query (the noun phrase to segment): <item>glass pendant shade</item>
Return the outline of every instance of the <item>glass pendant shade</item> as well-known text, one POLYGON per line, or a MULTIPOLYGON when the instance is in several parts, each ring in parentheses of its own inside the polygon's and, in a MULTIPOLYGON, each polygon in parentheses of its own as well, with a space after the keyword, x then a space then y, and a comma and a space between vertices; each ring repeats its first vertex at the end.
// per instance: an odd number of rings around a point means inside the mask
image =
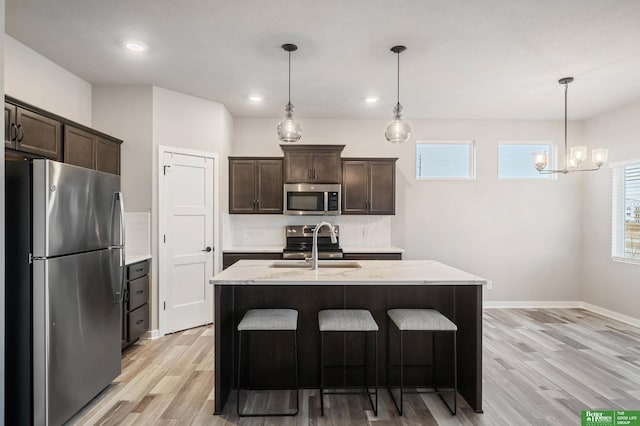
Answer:
POLYGON ((571 157, 575 159, 578 164, 580 164, 586 159, 587 155, 587 147, 585 146, 575 146, 577 147, 572 147, 570 151, 571 155, 571 157))
POLYGON ((294 143, 299 141, 302 136, 302 127, 295 119, 293 115, 294 107, 291 102, 291 52, 297 51, 297 45, 288 43, 281 45, 282 49, 288 53, 288 63, 289 67, 288 80, 288 102, 285 108, 285 118, 277 125, 277 133, 280 141, 286 143, 294 143))
POLYGON ((576 159, 572 157, 568 157, 566 160, 566 164, 565 167, 567 171, 575 171, 578 167, 579 165, 576 159))
POLYGON ((608 149, 604 149, 600 148, 601 149, 593 149, 592 154, 592 161, 596 167, 600 167, 607 161, 608 155, 608 149))
POLYGON ((531 155, 533 155, 533 161, 535 166, 538 171, 542 171, 547 165, 548 161, 547 157, 547 153, 546 151, 542 151, 540 152, 535 152, 531 155))
POLYGON ((280 141, 287 143, 293 143, 297 142, 301 139, 302 135, 302 129, 301 125, 297 122, 293 116, 293 105, 289 103, 285 108, 285 118, 278 124, 277 129, 278 136, 280 141))
POLYGON ((402 106, 398 103, 394 109, 394 115, 392 119, 386 127, 385 136, 388 141, 392 143, 402 143, 406 142, 410 139, 411 135, 411 129, 408 123, 403 120, 402 111, 402 106))

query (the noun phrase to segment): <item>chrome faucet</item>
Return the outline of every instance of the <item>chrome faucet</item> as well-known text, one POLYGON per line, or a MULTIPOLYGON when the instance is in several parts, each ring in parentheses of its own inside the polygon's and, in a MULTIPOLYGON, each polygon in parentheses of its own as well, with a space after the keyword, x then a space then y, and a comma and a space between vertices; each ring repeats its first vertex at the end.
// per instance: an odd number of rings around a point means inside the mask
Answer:
POLYGON ((318 223, 314 229, 313 234, 312 260, 313 264, 312 269, 317 271, 318 267, 318 252, 317 243, 318 233, 320 229, 324 226, 328 227, 330 231, 331 242, 334 244, 337 242, 337 239, 334 226, 329 223, 325 221, 321 221, 323 222, 318 223))

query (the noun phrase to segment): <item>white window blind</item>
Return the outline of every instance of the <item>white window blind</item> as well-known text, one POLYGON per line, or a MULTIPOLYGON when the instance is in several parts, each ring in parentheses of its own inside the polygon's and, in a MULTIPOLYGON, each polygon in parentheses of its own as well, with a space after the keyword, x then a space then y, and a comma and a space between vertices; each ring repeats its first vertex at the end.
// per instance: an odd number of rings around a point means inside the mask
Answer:
POLYGON ((473 141, 419 141, 416 145, 416 179, 475 179, 475 145, 473 141))
POLYGON ((540 174, 533 165, 533 153, 545 151, 549 160, 549 164, 548 168, 552 168, 554 163, 553 146, 551 143, 539 142, 531 143, 515 142, 500 142, 498 149, 498 179, 553 179, 553 175, 547 174, 540 174))
POLYGON ((640 159, 620 165, 612 165, 612 258, 620 260, 629 261, 640 264, 640 159))

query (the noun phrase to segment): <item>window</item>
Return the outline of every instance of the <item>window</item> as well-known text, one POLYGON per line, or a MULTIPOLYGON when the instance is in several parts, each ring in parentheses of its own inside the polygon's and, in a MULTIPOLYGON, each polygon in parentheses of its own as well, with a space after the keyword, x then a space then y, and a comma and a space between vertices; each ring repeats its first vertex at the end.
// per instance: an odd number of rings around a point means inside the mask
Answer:
POLYGON ((416 145, 416 179, 475 179, 475 143, 472 141, 419 141, 416 145))
POLYGON ((640 159, 628 162, 611 164, 612 170, 612 259, 628 261, 640 264, 640 159))
POLYGON ((547 168, 552 168, 554 155, 553 149, 554 147, 550 142, 541 142, 519 143, 504 142, 499 144, 498 151, 498 179, 550 179, 552 175, 544 175, 539 173, 534 166, 533 161, 533 153, 537 152, 546 151, 549 162, 547 168))

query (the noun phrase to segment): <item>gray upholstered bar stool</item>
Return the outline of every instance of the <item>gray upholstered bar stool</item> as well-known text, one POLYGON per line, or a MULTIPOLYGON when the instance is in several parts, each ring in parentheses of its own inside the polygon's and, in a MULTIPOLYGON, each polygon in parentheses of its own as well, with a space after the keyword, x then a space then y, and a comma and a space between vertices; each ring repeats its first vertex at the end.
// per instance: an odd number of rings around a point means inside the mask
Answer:
POLYGON ((387 336, 387 385, 392 398, 400 415, 402 415, 403 397, 404 393, 427 393, 434 392, 438 394, 452 414, 456 415, 457 405, 457 357, 456 338, 457 326, 438 311, 433 309, 392 309, 387 311, 387 336), (453 337, 453 390, 453 408, 443 397, 434 380, 433 390, 428 392, 415 390, 409 391, 404 391, 404 368, 430 368, 434 373, 436 368, 435 334, 441 332, 452 333, 453 337), (403 358, 403 335, 405 331, 423 331, 432 333, 432 363, 428 365, 415 365, 405 366, 403 358), (389 355, 391 329, 389 325, 389 318, 399 331, 400 339, 400 365, 391 365, 389 355), (400 368, 400 400, 399 405, 394 395, 389 379, 389 368, 400 368))
POLYGON ((237 328, 239 336, 238 349, 237 404, 237 412, 240 417, 289 416, 294 416, 298 414, 299 408, 299 389, 298 356, 297 327, 298 311, 290 309, 252 309, 247 311, 238 325, 237 328), (242 342, 243 332, 258 332, 260 331, 290 331, 293 335, 295 367, 294 373, 295 379, 296 401, 296 407, 294 412, 282 413, 254 413, 248 414, 242 413, 240 409, 241 383, 240 385, 242 366, 241 362, 242 352, 242 342))
POLYGON ((334 310, 325 310, 319 311, 318 316, 320 334, 321 338, 320 353, 320 386, 321 408, 321 415, 324 416, 324 394, 335 394, 333 395, 345 394, 366 393, 369 399, 375 415, 377 417, 378 399, 377 345, 378 325, 368 310, 349 310, 338 309, 334 310), (340 332, 344 333, 355 332, 365 333, 365 361, 364 365, 324 365, 324 334, 328 332, 340 332), (333 367, 342 368, 363 368, 365 371, 365 377, 364 390, 358 391, 326 392, 324 385, 324 369, 333 367), (374 392, 370 391, 368 385, 368 363, 367 356, 368 336, 369 332, 373 332, 375 337, 374 350, 374 367, 375 375, 374 392), (375 394, 375 403, 371 397, 375 394))

